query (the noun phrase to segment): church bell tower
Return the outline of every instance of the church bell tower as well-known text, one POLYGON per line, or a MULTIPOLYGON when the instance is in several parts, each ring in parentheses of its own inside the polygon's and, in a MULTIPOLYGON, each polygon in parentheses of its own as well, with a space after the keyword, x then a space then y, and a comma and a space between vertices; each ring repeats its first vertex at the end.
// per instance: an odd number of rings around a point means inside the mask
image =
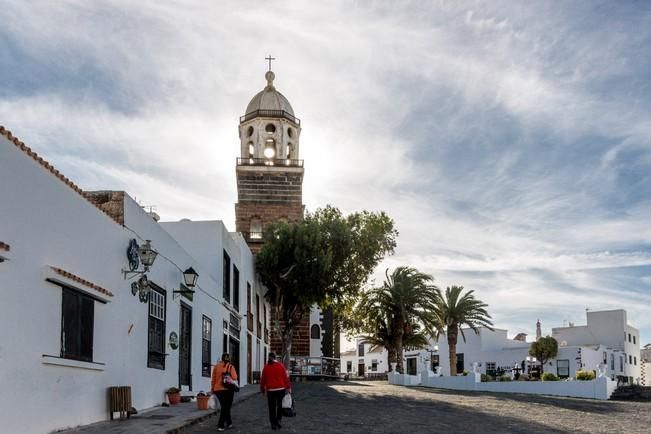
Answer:
POLYGON ((267 83, 263 90, 253 97, 239 123, 240 155, 237 159, 236 174, 237 179, 238 201, 235 205, 236 231, 242 233, 254 255, 260 250, 264 241, 263 232, 267 225, 276 221, 297 222, 303 220, 304 206, 302 202, 303 160, 299 159, 299 149, 301 125, 286 97, 276 90, 274 84, 275 74, 271 71, 271 65, 265 75, 267 83))

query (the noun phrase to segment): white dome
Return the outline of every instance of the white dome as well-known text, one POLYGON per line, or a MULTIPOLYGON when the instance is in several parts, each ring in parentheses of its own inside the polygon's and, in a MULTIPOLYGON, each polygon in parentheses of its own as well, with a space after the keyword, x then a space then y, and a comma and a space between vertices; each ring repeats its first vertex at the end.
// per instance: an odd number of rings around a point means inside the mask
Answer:
POLYGON ((266 87, 260 92, 254 96, 248 105, 246 110, 245 115, 259 110, 279 110, 284 111, 294 116, 293 110, 287 98, 275 89, 273 85, 273 80, 275 76, 272 71, 268 71, 265 76, 268 83, 266 87))

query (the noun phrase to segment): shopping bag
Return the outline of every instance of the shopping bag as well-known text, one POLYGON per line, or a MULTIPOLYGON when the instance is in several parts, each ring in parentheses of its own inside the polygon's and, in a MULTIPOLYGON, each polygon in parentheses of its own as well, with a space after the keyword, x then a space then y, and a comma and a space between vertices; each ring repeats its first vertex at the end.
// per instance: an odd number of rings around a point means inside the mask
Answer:
POLYGON ((288 393, 283 397, 282 406, 282 412, 284 417, 295 417, 296 415, 295 404, 295 400, 292 396, 292 395, 288 393), (288 403, 290 407, 285 407, 288 403))
POLYGON ((208 407, 211 409, 216 409, 217 407, 217 399, 215 394, 212 394, 209 399, 208 403, 208 407))
POLYGON ((290 393, 286 393, 282 400, 282 408, 284 409, 288 408, 292 408, 293 401, 290 393))

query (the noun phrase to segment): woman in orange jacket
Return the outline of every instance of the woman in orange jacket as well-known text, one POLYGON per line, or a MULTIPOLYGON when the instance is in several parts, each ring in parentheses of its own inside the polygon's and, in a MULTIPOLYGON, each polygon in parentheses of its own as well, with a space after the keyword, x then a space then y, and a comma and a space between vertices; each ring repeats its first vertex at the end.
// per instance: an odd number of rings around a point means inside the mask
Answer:
POLYGON ((291 385, 287 371, 282 363, 276 361, 275 353, 271 352, 268 357, 268 362, 263 369, 260 381, 260 392, 263 396, 267 392, 269 415, 272 431, 282 427, 280 424, 282 417, 282 401, 285 394, 291 392, 291 385))
POLYGON ((220 414, 217 431, 224 431, 225 425, 229 428, 233 427, 231 416, 231 410, 234 394, 234 390, 226 388, 223 383, 224 376, 230 376, 234 381, 238 381, 237 373, 234 367, 230 362, 230 354, 224 353, 220 361, 213 367, 211 381, 211 389, 219 401, 220 405, 220 414))

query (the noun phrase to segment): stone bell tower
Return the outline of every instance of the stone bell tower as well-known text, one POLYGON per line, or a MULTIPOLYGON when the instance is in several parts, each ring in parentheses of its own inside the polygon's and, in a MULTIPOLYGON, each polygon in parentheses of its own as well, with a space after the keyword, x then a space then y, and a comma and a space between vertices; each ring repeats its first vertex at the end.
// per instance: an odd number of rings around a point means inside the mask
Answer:
POLYGON ((302 220, 304 213, 304 206, 302 202, 303 160, 299 159, 299 141, 301 130, 300 120, 296 117, 288 100, 274 86, 275 75, 270 69, 265 75, 267 83, 264 89, 253 97, 239 123, 240 156, 237 160, 236 172, 238 195, 238 201, 235 205, 236 231, 241 232, 245 238, 252 252, 257 254, 263 243, 263 232, 268 224, 281 220, 296 222, 302 220))

